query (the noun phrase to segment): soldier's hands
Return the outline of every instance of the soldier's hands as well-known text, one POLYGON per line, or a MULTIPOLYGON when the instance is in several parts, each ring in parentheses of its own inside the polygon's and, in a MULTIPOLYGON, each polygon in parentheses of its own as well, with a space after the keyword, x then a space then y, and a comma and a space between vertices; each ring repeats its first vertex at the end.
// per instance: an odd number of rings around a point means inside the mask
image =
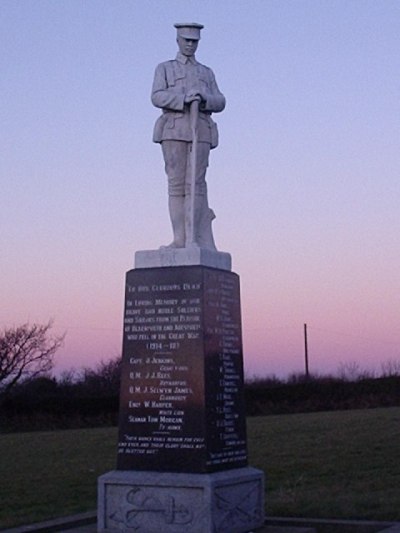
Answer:
POLYGON ((197 94, 193 95, 186 95, 184 101, 187 104, 189 104, 195 101, 201 102, 202 100, 201 96, 197 94))

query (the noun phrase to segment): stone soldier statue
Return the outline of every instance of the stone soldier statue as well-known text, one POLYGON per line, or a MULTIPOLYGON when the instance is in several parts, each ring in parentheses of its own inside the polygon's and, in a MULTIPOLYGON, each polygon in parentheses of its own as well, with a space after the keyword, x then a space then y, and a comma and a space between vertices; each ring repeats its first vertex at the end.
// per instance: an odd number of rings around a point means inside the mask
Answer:
POLYGON ((168 179, 169 209, 173 232, 173 241, 168 248, 179 248, 194 246, 216 250, 211 227, 211 223, 215 215, 208 205, 207 188, 205 177, 208 164, 210 150, 218 145, 218 134, 217 127, 211 117, 212 112, 221 112, 225 106, 225 98, 219 90, 212 70, 198 62, 195 57, 202 25, 195 23, 177 23, 177 41, 179 49, 176 59, 164 62, 158 65, 155 72, 151 98, 154 105, 162 109, 162 114, 155 123, 153 141, 161 144, 168 179))

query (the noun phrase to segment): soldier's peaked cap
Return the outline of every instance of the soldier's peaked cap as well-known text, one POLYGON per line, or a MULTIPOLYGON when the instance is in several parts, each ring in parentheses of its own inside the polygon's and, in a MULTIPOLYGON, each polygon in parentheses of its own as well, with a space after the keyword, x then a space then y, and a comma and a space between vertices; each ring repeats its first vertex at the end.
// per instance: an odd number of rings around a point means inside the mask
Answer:
POLYGON ((177 30, 177 35, 186 39, 199 40, 200 38, 200 30, 204 28, 204 26, 200 24, 192 22, 193 23, 175 23, 174 26, 177 30))

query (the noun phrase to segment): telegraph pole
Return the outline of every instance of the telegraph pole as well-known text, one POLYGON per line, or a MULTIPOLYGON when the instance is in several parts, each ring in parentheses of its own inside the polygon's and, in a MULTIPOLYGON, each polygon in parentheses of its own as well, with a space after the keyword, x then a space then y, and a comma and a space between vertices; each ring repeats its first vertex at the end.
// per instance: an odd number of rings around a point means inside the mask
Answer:
POLYGON ((309 370, 308 351, 307 332, 307 324, 304 324, 304 337, 305 357, 305 372, 306 378, 308 381, 309 377, 309 370))

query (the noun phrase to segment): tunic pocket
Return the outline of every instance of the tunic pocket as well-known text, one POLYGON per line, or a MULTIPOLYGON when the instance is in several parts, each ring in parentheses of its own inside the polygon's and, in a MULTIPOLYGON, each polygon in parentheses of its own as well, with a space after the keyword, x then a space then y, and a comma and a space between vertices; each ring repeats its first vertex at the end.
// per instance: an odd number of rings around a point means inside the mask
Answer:
POLYGON ((153 132, 153 142, 160 143, 162 140, 164 127, 166 123, 167 117, 164 113, 156 121, 153 132))
POLYGON ((217 125, 211 118, 209 118, 211 130, 211 144, 210 148, 212 149, 217 147, 219 142, 219 135, 217 125))

